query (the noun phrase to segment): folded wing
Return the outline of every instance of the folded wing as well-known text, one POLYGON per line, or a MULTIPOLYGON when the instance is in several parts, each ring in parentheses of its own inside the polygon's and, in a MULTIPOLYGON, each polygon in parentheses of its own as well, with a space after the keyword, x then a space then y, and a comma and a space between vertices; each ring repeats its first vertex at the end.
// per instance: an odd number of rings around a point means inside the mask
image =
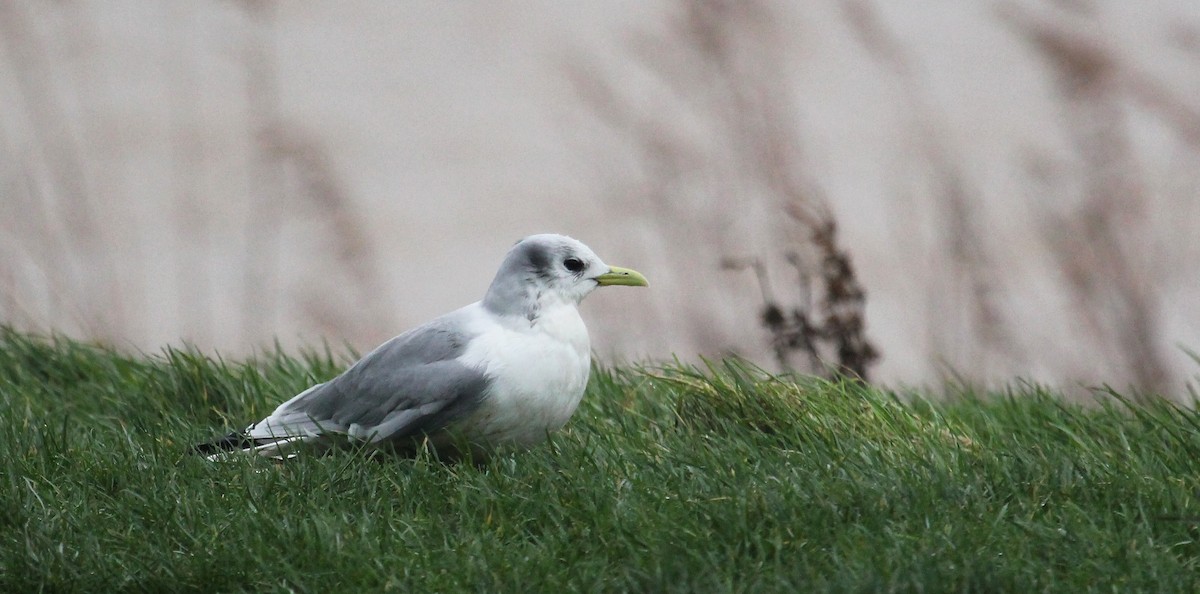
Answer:
POLYGON ((472 337, 463 332, 466 325, 453 319, 465 313, 461 310, 393 338, 365 356, 336 378, 312 387, 282 404, 270 415, 245 430, 204 446, 218 450, 252 450, 267 456, 280 456, 300 443, 317 442, 329 445, 338 441, 400 444, 441 432, 456 421, 468 417, 485 397, 490 383, 483 370, 465 365, 458 360, 472 337))

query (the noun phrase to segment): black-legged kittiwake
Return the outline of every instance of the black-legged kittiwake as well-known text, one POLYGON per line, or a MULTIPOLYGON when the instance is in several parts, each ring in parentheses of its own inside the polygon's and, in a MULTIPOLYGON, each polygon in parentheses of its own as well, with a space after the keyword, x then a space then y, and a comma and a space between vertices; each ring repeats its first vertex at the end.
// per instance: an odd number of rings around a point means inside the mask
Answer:
POLYGON ((321 450, 341 444, 354 444, 411 455, 427 446, 440 456, 485 455, 500 446, 530 446, 566 424, 583 396, 590 370, 590 337, 576 306, 595 288, 606 285, 647 286, 646 278, 634 270, 608 266, 583 243, 562 235, 544 234, 523 238, 508 253, 483 299, 412 329, 380 345, 332 380, 314 386, 283 403, 265 418, 240 431, 196 447, 196 452, 216 458, 229 452, 246 451, 272 457, 288 456, 303 444, 321 450))

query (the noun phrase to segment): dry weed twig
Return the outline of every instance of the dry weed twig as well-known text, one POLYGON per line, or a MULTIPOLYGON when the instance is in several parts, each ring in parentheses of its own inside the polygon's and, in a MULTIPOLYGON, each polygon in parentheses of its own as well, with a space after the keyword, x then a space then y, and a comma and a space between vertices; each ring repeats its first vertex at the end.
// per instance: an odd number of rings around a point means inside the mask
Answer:
POLYGON ((834 371, 865 379, 878 354, 865 334, 865 295, 839 237, 833 213, 804 161, 801 139, 795 121, 797 109, 789 83, 778 68, 784 61, 784 35, 775 24, 779 16, 768 3, 759 1, 690 0, 677 3, 678 15, 664 35, 642 35, 633 48, 636 58, 666 90, 674 110, 668 117, 660 110, 647 110, 589 67, 576 65, 569 70, 580 96, 603 122, 632 141, 645 172, 644 192, 657 217, 673 222, 665 232, 677 235, 679 245, 693 244, 697 237, 715 238, 725 249, 721 264, 753 268, 763 289, 764 307, 760 317, 780 366, 791 369, 791 351, 805 353, 812 372, 834 371), (790 308, 779 304, 767 293, 766 268, 760 257, 728 257, 729 252, 745 253, 745 248, 717 207, 730 208, 730 203, 752 205, 756 198, 769 205, 770 212, 786 215, 769 217, 771 227, 749 226, 744 232, 772 236, 779 254, 807 253, 798 266, 809 266, 817 273, 801 277, 801 294, 808 295, 812 278, 818 298, 790 308))

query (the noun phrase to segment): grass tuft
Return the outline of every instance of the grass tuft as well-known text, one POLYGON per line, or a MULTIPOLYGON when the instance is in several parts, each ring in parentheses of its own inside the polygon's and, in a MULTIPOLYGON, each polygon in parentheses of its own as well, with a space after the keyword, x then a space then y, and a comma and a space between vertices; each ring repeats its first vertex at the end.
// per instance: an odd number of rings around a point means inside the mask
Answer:
POLYGON ((427 459, 381 461, 343 452, 274 464, 251 457, 213 464, 186 454, 189 445, 266 414, 280 400, 336 373, 341 361, 326 349, 295 358, 276 351, 236 363, 178 348, 153 356, 133 356, 98 346, 0 329, 0 591, 510 591, 534 588, 568 591, 1200 591, 1200 418, 1195 411, 1160 400, 1137 404, 1117 393, 1093 406, 1072 405, 1036 385, 938 403, 887 392, 858 381, 775 376, 736 360, 649 368, 596 368, 583 405, 570 425, 543 446, 482 465, 445 466, 427 459))

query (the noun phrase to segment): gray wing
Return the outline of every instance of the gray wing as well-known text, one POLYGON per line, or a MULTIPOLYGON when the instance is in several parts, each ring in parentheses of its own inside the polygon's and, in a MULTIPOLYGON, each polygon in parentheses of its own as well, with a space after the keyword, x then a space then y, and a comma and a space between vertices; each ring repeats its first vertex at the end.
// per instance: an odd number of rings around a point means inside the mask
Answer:
POLYGON ((462 331, 462 325, 454 323, 461 310, 393 338, 365 356, 336 378, 313 387, 285 403, 269 416, 250 428, 247 433, 251 438, 314 437, 327 433, 342 433, 374 443, 433 433, 468 415, 478 407, 490 384, 482 370, 466 366, 457 360, 471 338, 462 331))

